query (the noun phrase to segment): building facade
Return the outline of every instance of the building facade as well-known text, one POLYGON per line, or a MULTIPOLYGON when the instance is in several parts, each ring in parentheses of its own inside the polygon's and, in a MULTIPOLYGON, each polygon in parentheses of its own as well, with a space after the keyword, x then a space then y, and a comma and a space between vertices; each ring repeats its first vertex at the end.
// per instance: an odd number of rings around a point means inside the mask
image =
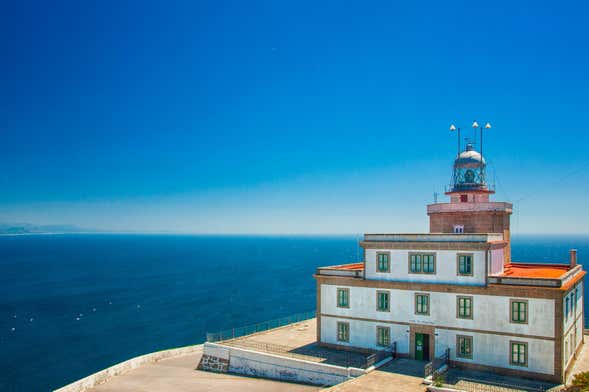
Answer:
POLYGON ((322 345, 344 349, 369 350, 389 350, 395 342, 397 355, 428 361, 450 349, 451 365, 559 382, 563 381, 583 343, 583 281, 585 273, 577 262, 575 249, 570 251, 569 262, 564 264, 517 263, 511 261, 510 246, 510 203, 489 201, 493 193, 485 183, 485 160, 468 144, 454 162, 452 185, 448 191, 450 203, 437 203, 426 206, 430 221, 430 234, 365 234, 360 246, 364 249, 364 262, 318 268, 315 275, 317 286, 317 339, 322 345))

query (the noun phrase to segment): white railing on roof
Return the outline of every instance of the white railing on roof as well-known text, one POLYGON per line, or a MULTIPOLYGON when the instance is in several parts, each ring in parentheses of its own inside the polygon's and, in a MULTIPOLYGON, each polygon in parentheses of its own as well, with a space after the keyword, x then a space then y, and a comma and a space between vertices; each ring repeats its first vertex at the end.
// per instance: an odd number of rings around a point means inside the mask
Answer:
POLYGON ((425 234, 364 234, 364 241, 391 242, 486 242, 502 240, 504 236, 500 233, 464 233, 460 234, 446 233, 429 233, 425 234))

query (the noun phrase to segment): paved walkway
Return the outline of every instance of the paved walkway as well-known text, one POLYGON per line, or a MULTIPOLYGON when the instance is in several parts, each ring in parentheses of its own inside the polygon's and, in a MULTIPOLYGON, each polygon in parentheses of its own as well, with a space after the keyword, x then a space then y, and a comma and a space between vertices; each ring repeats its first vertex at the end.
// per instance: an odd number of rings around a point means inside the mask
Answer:
POLYGON ((268 391, 295 392, 317 391, 322 388, 316 387, 282 382, 224 374, 218 374, 204 371, 194 370, 200 360, 202 352, 163 360, 132 370, 122 375, 117 376, 102 384, 88 390, 94 392, 170 392, 227 391, 227 392, 258 391, 264 392, 268 391))
POLYGON ((365 391, 369 392, 388 391, 411 392, 421 392, 425 391, 425 387, 422 383, 423 379, 423 368, 426 362, 407 359, 396 359, 384 366, 367 374, 346 382, 339 384, 328 389, 329 392, 340 392, 365 391))
POLYGON ((589 334, 584 335, 585 342, 583 347, 577 358, 572 370, 567 379, 567 384, 570 384, 575 374, 589 371, 589 334))
POLYGON ((494 373, 456 368, 451 368, 444 374, 445 384, 451 388, 463 391, 472 392, 536 392, 549 390, 558 386, 558 384, 545 382, 531 379, 516 377, 505 376, 494 373))

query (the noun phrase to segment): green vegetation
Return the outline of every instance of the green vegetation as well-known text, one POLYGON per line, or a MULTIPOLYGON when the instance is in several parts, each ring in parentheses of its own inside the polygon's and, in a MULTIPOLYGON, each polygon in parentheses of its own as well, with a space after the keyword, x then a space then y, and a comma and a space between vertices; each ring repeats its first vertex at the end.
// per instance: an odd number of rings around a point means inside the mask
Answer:
POLYGON ((445 383, 445 378, 443 374, 441 374, 435 373, 435 374, 432 380, 435 387, 443 387, 445 383))
POLYGON ((566 392, 574 392, 589 391, 589 372, 583 372, 575 375, 574 376, 571 386, 569 386, 566 390, 566 392))

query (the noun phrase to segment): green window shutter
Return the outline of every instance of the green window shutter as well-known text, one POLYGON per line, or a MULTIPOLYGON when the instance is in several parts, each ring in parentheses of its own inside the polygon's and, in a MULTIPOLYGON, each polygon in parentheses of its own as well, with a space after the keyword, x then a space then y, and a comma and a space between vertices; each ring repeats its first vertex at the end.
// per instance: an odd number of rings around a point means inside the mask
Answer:
POLYGON ((515 322, 519 322, 523 323, 527 322, 527 303, 525 302, 513 301, 512 304, 512 321, 515 322))
POLYGON ((378 301, 377 307, 379 311, 388 311, 389 309, 389 293, 379 292, 377 297, 378 301))
POLYGON ((458 299, 459 309, 459 317, 464 318, 470 318, 472 314, 472 299, 470 298, 460 298, 458 299))
POLYGON ((434 271, 434 256, 432 255, 424 255, 422 256, 423 262, 423 272, 428 273, 433 273, 434 271))
POLYGON ((416 313, 421 314, 425 314, 429 313, 428 306, 428 297, 425 295, 417 295, 416 298, 416 313))
POLYGON ((389 255, 387 254, 378 254, 378 271, 381 272, 388 272, 389 270, 389 255))
POLYGON ((338 289, 337 295, 338 299, 338 307, 348 307, 349 305, 349 291, 345 289, 338 289))

